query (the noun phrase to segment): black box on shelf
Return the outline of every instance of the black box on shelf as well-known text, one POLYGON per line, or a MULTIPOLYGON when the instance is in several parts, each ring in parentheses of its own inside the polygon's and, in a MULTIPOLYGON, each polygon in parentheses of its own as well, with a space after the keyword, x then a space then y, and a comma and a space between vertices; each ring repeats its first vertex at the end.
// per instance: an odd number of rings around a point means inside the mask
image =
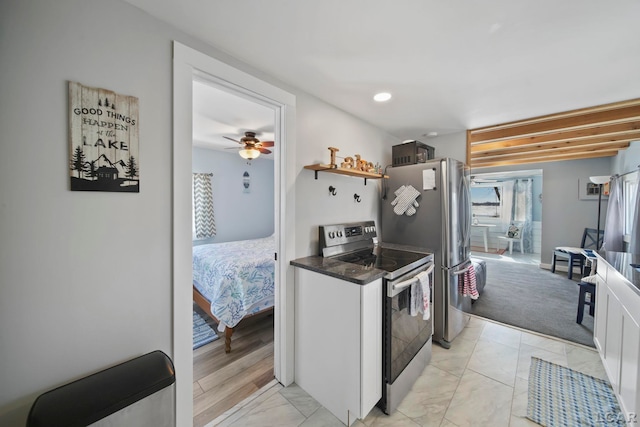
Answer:
POLYGON ((435 148, 427 145, 419 141, 413 140, 392 147, 392 167, 400 166, 426 162, 426 161, 434 158, 435 152, 435 148))

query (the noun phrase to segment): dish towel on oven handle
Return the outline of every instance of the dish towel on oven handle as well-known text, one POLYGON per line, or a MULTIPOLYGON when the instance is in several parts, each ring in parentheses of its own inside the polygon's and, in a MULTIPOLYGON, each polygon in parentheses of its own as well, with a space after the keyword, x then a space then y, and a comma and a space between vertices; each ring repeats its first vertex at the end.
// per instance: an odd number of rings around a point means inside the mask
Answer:
POLYGON ((472 263, 464 273, 463 273, 458 285, 459 289, 459 293, 463 296, 470 296, 474 300, 478 300, 479 294, 477 288, 475 270, 472 263))
POLYGON ((419 205, 416 199, 420 196, 420 192, 410 185, 407 186, 403 185, 393 193, 397 196, 391 203, 394 208, 394 213, 399 216, 405 214, 408 216, 414 215, 417 211, 416 209, 419 205))
POLYGON ((411 291, 410 312, 411 316, 417 316, 420 312, 423 316, 423 320, 428 320, 430 317, 430 297, 431 293, 430 286, 430 279, 429 274, 425 272, 421 272, 414 277, 418 280, 415 283, 411 285, 411 291))

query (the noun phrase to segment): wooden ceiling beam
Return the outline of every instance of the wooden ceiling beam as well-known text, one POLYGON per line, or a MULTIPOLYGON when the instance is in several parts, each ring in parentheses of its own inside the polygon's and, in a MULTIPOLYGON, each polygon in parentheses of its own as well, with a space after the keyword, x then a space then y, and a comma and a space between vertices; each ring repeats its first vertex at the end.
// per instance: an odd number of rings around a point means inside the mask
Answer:
POLYGON ((520 164, 539 163, 554 161, 577 160, 581 159, 607 157, 615 156, 618 152, 616 149, 611 151, 604 151, 592 153, 577 153, 554 156, 549 155, 537 157, 528 157, 519 159, 499 160, 472 160, 470 166, 475 169, 476 168, 514 165, 520 164))
POLYGON ((599 108, 587 109, 586 112, 578 113, 585 110, 577 110, 526 120, 471 130, 469 137, 469 143, 494 141, 502 139, 538 135, 572 129, 576 129, 640 120, 640 99, 621 103, 608 104, 599 108))
POLYGON ((640 99, 625 101, 569 111, 529 119, 476 129, 467 130, 467 160, 471 167, 505 166, 518 164, 593 158, 614 156, 621 150, 627 148, 631 141, 640 141, 640 99))
POLYGON ((521 153, 512 153, 490 156, 486 156, 476 159, 472 158, 471 164, 474 165, 481 162, 488 161, 499 161, 504 160, 504 161, 539 158, 550 158, 570 156, 575 156, 579 157, 585 154, 602 154, 603 156, 608 156, 612 152, 616 153, 621 149, 627 148, 628 144, 623 144, 623 146, 619 148, 604 149, 596 150, 555 150, 551 152, 541 152, 541 151, 521 153))
POLYGON ((633 121, 631 122, 601 126, 585 129, 566 131, 549 134, 503 140, 495 142, 478 142, 471 144, 471 152, 482 151, 499 150, 505 148, 527 146, 538 144, 552 144, 560 142, 568 142, 572 140, 586 140, 590 138, 597 140, 602 137, 607 137, 623 139, 632 138, 636 138, 640 139, 640 121, 633 121))
POLYGON ((470 158, 487 157, 512 153, 519 153, 535 151, 538 152, 544 152, 566 150, 599 150, 601 149, 627 147, 630 141, 640 140, 640 134, 623 139, 615 140, 610 140, 607 138, 568 141, 557 144, 540 144, 525 146, 511 147, 500 149, 481 151, 472 150, 470 158))

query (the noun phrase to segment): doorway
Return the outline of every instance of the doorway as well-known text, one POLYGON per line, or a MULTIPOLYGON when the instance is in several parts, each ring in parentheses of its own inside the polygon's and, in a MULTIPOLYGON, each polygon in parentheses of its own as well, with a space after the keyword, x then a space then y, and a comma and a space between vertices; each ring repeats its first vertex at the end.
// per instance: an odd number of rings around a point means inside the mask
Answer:
POLYGON ((204 297, 196 299, 204 308, 194 302, 194 343, 197 335, 199 345, 194 345, 193 362, 194 426, 204 426, 230 409, 273 380, 273 312, 275 185, 274 153, 279 149, 274 140, 274 112, 272 108, 226 90, 196 76, 193 83, 193 173, 211 187, 212 210, 203 217, 211 227, 194 240, 194 285, 204 297), (247 146, 259 147, 256 158, 246 159, 240 155, 247 146), (233 328, 230 352, 226 353, 225 326, 233 328), (247 139, 248 132, 261 142, 247 139), (252 145, 243 144, 243 138, 252 145))
POLYGON ((294 253, 294 238, 284 225, 295 223, 295 201, 290 193, 296 175, 286 168, 286 164, 295 164, 295 146, 292 141, 295 133, 295 96, 213 58, 174 41, 173 155, 173 356, 176 373, 176 425, 190 426, 193 422, 193 365, 192 332, 193 313, 192 308, 191 200, 193 99, 192 90, 194 77, 202 78, 219 87, 272 108, 275 118, 274 135, 279 147, 274 158, 275 216, 276 265, 275 274, 274 348, 274 372, 276 379, 285 386, 293 382, 293 305, 287 303, 293 296, 293 270, 288 264, 294 253))
POLYGON ((478 173, 472 171, 471 176, 472 229, 471 242, 472 256, 489 259, 540 266, 541 260, 542 200, 542 169, 478 173), (509 245, 508 232, 511 225, 523 228, 524 242, 514 240, 509 245))

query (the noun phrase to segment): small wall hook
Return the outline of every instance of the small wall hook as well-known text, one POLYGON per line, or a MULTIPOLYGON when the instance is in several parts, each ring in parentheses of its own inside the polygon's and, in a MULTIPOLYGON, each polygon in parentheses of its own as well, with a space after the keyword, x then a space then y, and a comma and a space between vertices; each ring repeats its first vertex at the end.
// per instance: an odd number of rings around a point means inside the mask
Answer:
POLYGON ((357 201, 355 202, 359 203, 361 202, 361 198, 360 197, 358 194, 354 194, 354 201, 357 201))
POLYGON ((331 186, 329 186, 329 193, 334 196, 337 194, 336 189, 335 187, 331 186))

